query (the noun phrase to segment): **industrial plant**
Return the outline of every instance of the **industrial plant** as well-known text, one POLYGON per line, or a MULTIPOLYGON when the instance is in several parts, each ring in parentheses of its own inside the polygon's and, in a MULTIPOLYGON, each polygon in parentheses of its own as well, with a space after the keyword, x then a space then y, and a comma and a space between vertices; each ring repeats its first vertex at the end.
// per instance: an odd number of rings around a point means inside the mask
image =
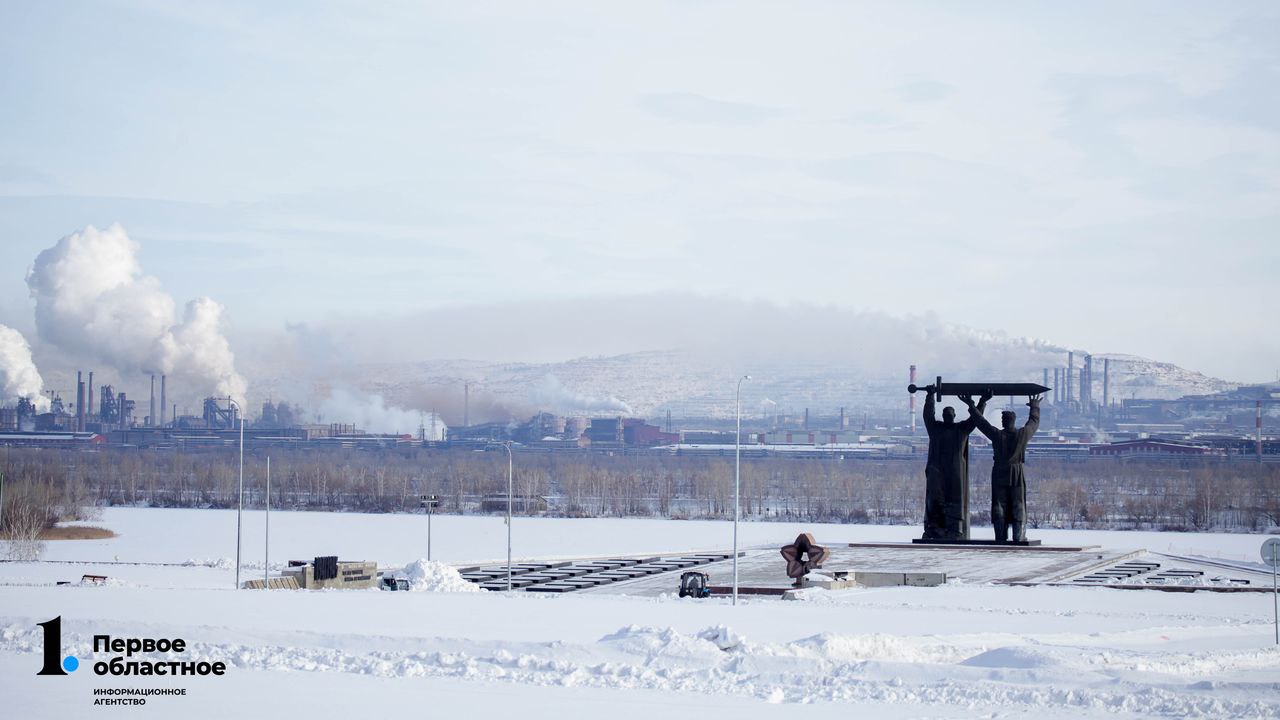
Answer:
MULTIPOLYGON (((840 407, 824 411, 777 412, 742 416, 742 436, 735 438, 733 425, 723 418, 672 417, 670 410, 656 420, 619 414, 561 415, 541 410, 531 416, 470 424, 470 383, 460 383, 463 423, 450 427, 436 411, 419 413, 418 427, 395 433, 371 432, 345 417, 328 422, 307 422, 301 409, 284 401, 264 400, 256 416, 244 417, 238 404, 229 397, 205 397, 195 413, 172 402, 168 376, 151 374, 141 396, 108 384, 95 386, 95 371, 77 372, 72 397, 50 389, 42 412, 30 396, 0 409, 0 445, 13 446, 192 451, 234 445, 242 439, 246 447, 346 448, 481 447, 502 441, 524 451, 587 453, 595 452, 718 456, 740 451, 745 457, 820 457, 841 459, 910 457, 925 450, 916 397, 904 391, 898 417, 840 407)), ((1118 398, 1112 387, 1111 359, 1070 352, 1064 366, 1042 368, 1041 382, 1051 389, 1044 401, 1044 421, 1029 449, 1030 454, 1083 458, 1207 455, 1280 460, 1280 438, 1263 421, 1280 406, 1280 385, 1247 385, 1223 392, 1170 399, 1118 398)), ((922 373, 912 364, 906 378, 913 385, 922 373)), ((981 447, 985 440, 975 435, 973 443, 981 447)))

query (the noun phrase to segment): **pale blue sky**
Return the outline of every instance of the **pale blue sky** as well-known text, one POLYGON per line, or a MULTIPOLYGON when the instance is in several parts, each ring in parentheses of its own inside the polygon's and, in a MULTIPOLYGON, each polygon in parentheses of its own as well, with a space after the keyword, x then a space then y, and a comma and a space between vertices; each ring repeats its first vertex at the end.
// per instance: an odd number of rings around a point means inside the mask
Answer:
POLYGON ((1280 362, 1280 342, 1272 327, 1280 252, 1280 8, 1274 3, 597 3, 214 3, 0 2, 0 268, 0 321, 31 333, 31 312, 22 273, 40 250, 87 224, 121 223, 142 246, 142 265, 180 301, 206 294, 225 304, 233 341, 298 320, 313 323, 420 312, 447 305, 677 292, 919 314, 1101 352, 1132 352, 1239 380, 1270 380, 1280 362))

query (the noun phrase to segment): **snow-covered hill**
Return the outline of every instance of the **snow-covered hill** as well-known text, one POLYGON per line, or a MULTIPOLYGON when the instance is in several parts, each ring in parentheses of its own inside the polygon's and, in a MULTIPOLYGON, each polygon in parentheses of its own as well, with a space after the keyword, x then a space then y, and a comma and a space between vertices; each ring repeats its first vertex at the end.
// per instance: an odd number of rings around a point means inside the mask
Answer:
POLYGON ((1111 396, 1115 399, 1143 398, 1156 399, 1174 399, 1186 395, 1210 394, 1232 389, 1239 384, 1215 378, 1168 363, 1156 361, 1131 355, 1116 354, 1094 355, 1095 395, 1100 398, 1103 359, 1110 359, 1111 396))
MULTIPOLYGON (((347 383, 384 397, 389 404, 442 413, 450 424, 461 422, 464 384, 470 384, 470 421, 523 419, 540 410, 563 414, 603 415, 622 414, 657 418, 670 411, 675 418, 733 417, 735 381, 745 373, 753 378, 743 385, 743 413, 748 416, 811 413, 834 416, 843 406, 850 417, 893 417, 904 409, 908 374, 906 366, 892 371, 868 369, 853 356, 846 361, 785 358, 733 363, 704 354, 684 351, 659 351, 577 359, 553 363, 504 363, 453 359, 407 363, 365 364, 343 368, 347 383)), ((1109 358, 1111 399, 1168 398, 1223 391, 1235 384, 1170 364, 1128 355, 1094 355, 1094 400, 1102 400, 1103 358, 1109 358)), ((971 362, 937 367, 919 366, 921 385, 938 375, 954 380, 1041 381, 1043 364, 1056 358, 1040 349, 1006 347, 987 365, 971 362)))

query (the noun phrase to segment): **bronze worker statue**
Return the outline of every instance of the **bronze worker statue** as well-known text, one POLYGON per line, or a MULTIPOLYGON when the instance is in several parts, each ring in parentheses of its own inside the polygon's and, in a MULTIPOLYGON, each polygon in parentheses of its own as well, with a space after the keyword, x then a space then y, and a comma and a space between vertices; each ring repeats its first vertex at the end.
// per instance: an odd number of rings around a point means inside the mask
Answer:
POLYGON ((1040 412, 1040 395, 1028 397, 1029 418, 1022 428, 1016 428, 1016 414, 1009 410, 1002 412, 1002 426, 999 430, 983 417, 981 405, 975 407, 970 398, 963 398, 970 411, 970 419, 976 422, 978 429, 991 441, 993 451, 991 515, 997 544, 1009 542, 1009 531, 1012 530, 1012 541, 1019 544, 1026 543, 1026 480, 1024 468, 1026 447, 1038 428, 1040 412))
POLYGON ((924 535, 912 543, 983 544, 1007 542, 1008 528, 1012 525, 1014 542, 1024 545, 1040 545, 1040 540, 1025 540, 1025 478, 1022 467, 1026 446, 1038 427, 1039 415, 1039 397, 1050 388, 1034 383, 943 383, 940 375, 932 386, 908 385, 908 392, 925 391, 924 423, 929 436, 929 447, 926 468, 926 491, 924 535), (982 429, 996 448, 996 460, 993 472, 992 520, 996 525, 996 540, 974 540, 969 537, 968 435, 975 429, 982 429), (1031 398, 1031 418, 1022 429, 1014 428, 1012 415, 1004 421, 1005 429, 997 432, 981 415, 988 400, 995 395, 1008 396, 1024 395, 1031 398), (970 410, 969 419, 956 423, 954 410, 950 407, 944 409, 942 422, 935 418, 935 405, 945 395, 959 397, 970 410), (982 398, 976 406, 973 401, 974 395, 982 398))
MULTIPOLYGON (((961 422, 955 422, 955 410, 951 407, 944 408, 941 423, 935 417, 935 393, 929 393, 926 398, 923 413, 924 425, 929 437, 929 448, 925 474, 926 479, 925 515, 923 540, 963 540, 969 538, 969 524, 968 437, 978 425, 973 417, 961 422)), ((985 397, 978 409, 985 408, 985 397)))

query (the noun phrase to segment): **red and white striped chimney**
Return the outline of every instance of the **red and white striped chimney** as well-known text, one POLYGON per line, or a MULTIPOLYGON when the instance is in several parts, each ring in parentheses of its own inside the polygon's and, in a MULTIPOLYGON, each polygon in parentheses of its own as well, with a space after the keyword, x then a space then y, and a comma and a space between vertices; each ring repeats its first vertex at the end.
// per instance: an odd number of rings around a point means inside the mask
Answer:
MULTIPOLYGON (((909 397, 909 408, 911 433, 914 435, 917 430, 915 404, 915 396, 912 392, 909 397)), ((916 383, 917 375, 917 366, 913 364, 909 366, 909 383, 913 385, 916 383)))
POLYGON ((1256 455, 1258 462, 1261 462, 1263 453, 1262 432, 1262 403, 1260 399, 1256 403, 1256 418, 1255 422, 1256 428, 1256 455))

